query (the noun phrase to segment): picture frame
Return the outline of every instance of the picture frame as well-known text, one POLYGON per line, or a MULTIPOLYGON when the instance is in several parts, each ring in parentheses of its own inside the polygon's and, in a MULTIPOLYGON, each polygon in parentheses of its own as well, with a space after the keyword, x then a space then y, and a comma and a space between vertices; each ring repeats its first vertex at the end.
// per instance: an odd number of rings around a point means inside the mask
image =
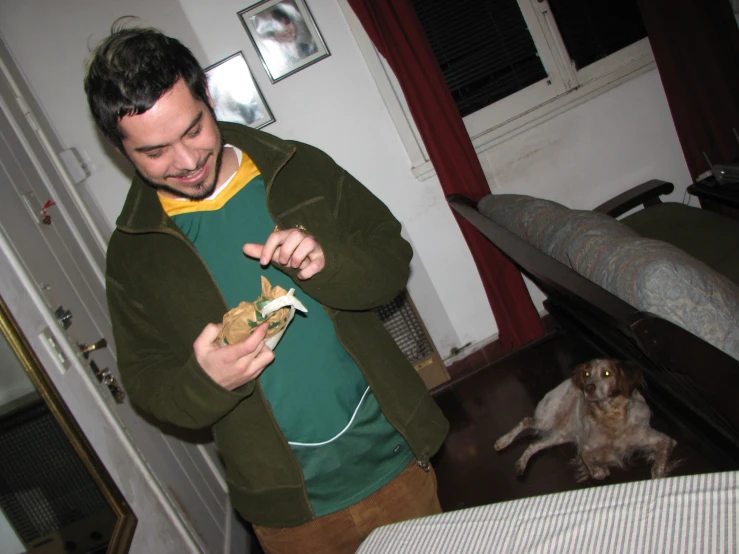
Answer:
POLYGON ((272 83, 275 83, 329 56, 330 53, 319 31, 305 0, 263 0, 250 7, 242 10, 237 14, 251 40, 272 83))
POLYGON ((259 89, 248 66, 244 54, 240 51, 208 67, 205 71, 208 82, 208 89, 215 106, 216 120, 239 123, 257 129, 261 128, 275 121, 274 117, 259 89))

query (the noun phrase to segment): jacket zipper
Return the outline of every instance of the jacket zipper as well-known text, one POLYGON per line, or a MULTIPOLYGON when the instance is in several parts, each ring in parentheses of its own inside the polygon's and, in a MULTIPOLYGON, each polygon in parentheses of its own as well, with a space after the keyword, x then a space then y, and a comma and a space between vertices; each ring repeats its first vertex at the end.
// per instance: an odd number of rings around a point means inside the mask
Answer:
MULTIPOLYGON (((298 473, 300 477, 301 487, 305 501, 314 520, 316 518, 315 513, 310 502, 308 494, 303 471, 299 461, 296 455, 293 451, 278 424, 270 407, 265 401, 265 407, 269 414, 275 428, 283 437, 287 443, 292 457, 293 463, 297 468, 298 473)), ((297 149, 294 146, 291 151, 282 162, 275 170, 273 174, 265 186, 266 190, 265 195, 265 201, 267 210, 270 216, 275 223, 277 228, 280 227, 280 223, 274 215, 270 207, 270 194, 277 174, 281 171, 294 155, 297 149)))

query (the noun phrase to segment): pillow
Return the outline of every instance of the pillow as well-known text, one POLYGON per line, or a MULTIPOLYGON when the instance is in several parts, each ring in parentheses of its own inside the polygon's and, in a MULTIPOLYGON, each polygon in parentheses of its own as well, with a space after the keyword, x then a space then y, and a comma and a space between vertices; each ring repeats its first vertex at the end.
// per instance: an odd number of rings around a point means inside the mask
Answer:
POLYGON ((639 236, 635 232, 611 217, 597 212, 572 210, 555 202, 522 195, 488 195, 478 203, 479 211, 494 221, 567 266, 571 267, 568 251, 584 232, 601 233, 614 237, 619 236, 639 236))
POLYGON ((611 237, 594 233, 587 233, 572 244, 569 254, 572 266, 577 272, 641 311, 658 315, 685 329, 733 357, 739 360, 739 288, 731 281, 676 247, 658 240, 632 237, 611 237))
POLYGON ((728 279, 674 246, 661 241, 643 238, 618 220, 599 212, 571 210, 555 202, 522 195, 488 195, 478 203, 479 211, 497 223, 639 310, 660 316, 685 329, 739 360, 739 288, 728 279))

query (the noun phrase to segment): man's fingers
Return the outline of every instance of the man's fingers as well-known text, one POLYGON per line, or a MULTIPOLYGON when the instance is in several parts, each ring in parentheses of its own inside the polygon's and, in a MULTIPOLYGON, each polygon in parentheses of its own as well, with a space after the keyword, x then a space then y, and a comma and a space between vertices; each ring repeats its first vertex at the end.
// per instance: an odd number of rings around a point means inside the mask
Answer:
POLYGON ((267 265, 276 258, 274 256, 276 251, 282 244, 290 233, 290 229, 285 231, 276 231, 270 234, 270 235, 265 242, 260 257, 260 265, 267 265))
POLYGON ((249 357, 248 361, 243 368, 243 379, 247 382, 254 380, 259 376, 274 359, 274 355, 269 348, 263 347, 259 353, 252 357, 249 357))
POLYGON ((232 363, 240 359, 251 355, 260 348, 263 343, 267 330, 267 324, 263 324, 258 327, 244 340, 240 342, 231 344, 221 347, 221 351, 223 356, 222 360, 232 363))
POLYGON ((209 347, 216 339, 222 328, 222 324, 209 323, 195 340, 193 346, 195 351, 197 352, 204 348, 209 347))
POLYGON ((307 238, 303 232, 293 228, 286 237, 280 247, 280 251, 277 259, 278 263, 284 266, 290 265, 292 267, 297 267, 299 263, 293 266, 291 262, 295 257, 297 250, 307 238))
POLYGON ((263 245, 251 243, 246 243, 243 247, 243 251, 245 255, 251 258, 259 259, 262 253, 263 245))
POLYGON ((238 343, 221 346, 213 342, 221 329, 222 325, 209 324, 195 341, 193 345, 196 359, 204 371, 218 384, 228 390, 232 390, 257 377, 274 358, 272 352, 266 347, 264 339, 269 325, 265 323, 256 328, 246 340, 238 343))
POLYGON ((268 330, 268 323, 262 323, 254 330, 246 340, 245 343, 249 343, 253 346, 263 341, 265 337, 268 330))
POLYGON ((297 278, 301 280, 305 280, 309 279, 321 271, 322 267, 313 262, 306 267, 306 268, 302 270, 297 274, 297 278))
POLYGON ((290 267, 295 268, 301 267, 303 263, 311 254, 316 249, 317 243, 312 237, 303 237, 297 245, 289 260, 290 264, 290 267))
POLYGON ((268 323, 263 323, 256 328, 243 342, 233 345, 240 347, 238 351, 243 352, 242 356, 251 354, 253 352, 263 343, 268 329, 268 323))
POLYGON ((325 262, 322 250, 314 238, 297 229, 289 229, 272 232, 263 245, 248 243, 244 245, 243 250, 245 255, 259 260, 260 264, 264 266, 272 262, 295 269, 300 269, 299 279, 308 279, 323 269, 325 262))
POLYGON ((318 273, 324 268, 325 264, 325 259, 322 255, 318 256, 313 260, 304 268, 297 274, 297 277, 302 280, 308 279, 312 277, 318 273))
MULTIPOLYGON (((237 360, 236 365, 243 374, 247 381, 255 379, 274 359, 274 354, 266 345, 262 339, 253 351, 237 360)), ((249 338, 251 339, 254 335, 253 333, 249 338)), ((264 325, 262 327, 266 328, 268 326, 264 325)))
POLYGON ((257 376, 274 360, 275 356, 271 350, 265 346, 253 359, 251 369, 257 373, 251 378, 255 378, 257 376))

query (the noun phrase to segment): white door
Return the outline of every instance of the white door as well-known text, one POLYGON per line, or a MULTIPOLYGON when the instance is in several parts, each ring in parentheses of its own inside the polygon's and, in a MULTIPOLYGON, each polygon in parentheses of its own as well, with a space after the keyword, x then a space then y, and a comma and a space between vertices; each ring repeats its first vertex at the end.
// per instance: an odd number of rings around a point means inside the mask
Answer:
POLYGON ((116 399, 113 392, 121 387, 104 292, 104 244, 63 169, 39 123, 38 112, 32 114, 25 99, 30 96, 4 45, 0 40, 0 254, 0 293, 71 411, 139 519, 132 552, 167 552, 248 553, 247 531, 236 521, 228 499, 223 473, 208 437, 179 436, 178 430, 163 431, 137 414, 126 397, 116 399), (88 361, 79 354, 80 347, 95 344, 102 338, 109 344, 90 352, 88 361), (71 314, 70 325, 64 330, 53 313, 59 308, 71 314), (108 370, 110 377, 101 382, 93 374, 89 360, 101 371, 108 370), (51 223, 42 223, 42 207, 49 200, 56 202, 46 210, 51 223), (61 356, 50 345, 49 336, 56 340, 61 356))

